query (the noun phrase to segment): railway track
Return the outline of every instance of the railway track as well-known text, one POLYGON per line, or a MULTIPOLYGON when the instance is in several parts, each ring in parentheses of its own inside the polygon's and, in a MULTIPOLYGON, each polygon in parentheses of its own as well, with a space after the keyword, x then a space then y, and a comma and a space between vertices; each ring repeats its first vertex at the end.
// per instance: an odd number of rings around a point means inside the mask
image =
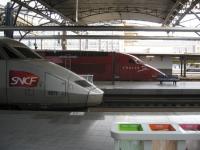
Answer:
POLYGON ((98 107, 124 107, 128 108, 133 107, 139 107, 141 108, 143 107, 156 108, 154 107, 161 108, 165 107, 164 108, 168 107, 169 108, 173 108, 180 107, 180 108, 185 107, 192 108, 197 107, 195 108, 200 108, 200 95, 122 95, 118 94, 120 95, 105 95, 104 98, 103 103, 98 107))
POLYGON ((104 95, 104 99, 102 104, 96 107, 92 107, 88 108, 89 113, 90 112, 157 112, 200 112, 200 95, 192 95, 194 96, 188 95, 177 95, 179 96, 173 95, 166 95, 168 96, 160 95, 145 95, 147 96, 141 95, 114 95, 116 96, 110 95, 104 95))

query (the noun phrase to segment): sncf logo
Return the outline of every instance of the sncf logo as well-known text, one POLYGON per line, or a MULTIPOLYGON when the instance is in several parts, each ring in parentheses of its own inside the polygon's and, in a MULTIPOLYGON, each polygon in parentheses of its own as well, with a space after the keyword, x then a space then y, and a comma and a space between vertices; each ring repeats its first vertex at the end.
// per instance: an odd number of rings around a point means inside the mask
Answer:
POLYGON ((20 71, 15 71, 11 70, 9 73, 9 86, 14 87, 36 87, 38 83, 39 79, 39 76, 33 74, 28 72, 20 71))

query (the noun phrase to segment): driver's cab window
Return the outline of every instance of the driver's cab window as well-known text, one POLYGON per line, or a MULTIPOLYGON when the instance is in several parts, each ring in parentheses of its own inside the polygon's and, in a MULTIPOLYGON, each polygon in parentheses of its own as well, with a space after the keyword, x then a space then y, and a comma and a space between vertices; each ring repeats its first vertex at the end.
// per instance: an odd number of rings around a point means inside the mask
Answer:
POLYGON ((139 60, 135 60, 136 65, 137 64, 140 64, 140 61, 139 60))
POLYGON ((20 57, 15 53, 11 50, 5 46, 2 47, 5 52, 9 58, 14 59, 19 59, 20 57))
POLYGON ((131 59, 129 59, 129 63, 132 64, 136 64, 135 60, 131 59))

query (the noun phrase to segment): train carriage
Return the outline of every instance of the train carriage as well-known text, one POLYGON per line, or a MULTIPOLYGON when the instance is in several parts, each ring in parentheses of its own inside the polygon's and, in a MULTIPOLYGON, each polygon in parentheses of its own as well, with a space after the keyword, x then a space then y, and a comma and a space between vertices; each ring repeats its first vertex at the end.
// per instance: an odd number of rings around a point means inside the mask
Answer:
POLYGON ((35 105, 48 105, 72 107, 84 107, 97 105, 102 102, 103 95, 103 91, 99 89, 93 84, 87 81, 83 78, 69 70, 46 60, 41 57, 36 53, 31 50, 23 44, 13 40, 6 38, 2 38, 4 39, 0 39, 0 66, 1 70, 0 79, 0 104, 7 104, 18 105, 22 104, 35 105))
POLYGON ((139 81, 156 80, 157 77, 161 75, 166 75, 157 69, 145 63, 135 56, 123 53, 114 52, 110 52, 78 51, 50 51, 52 50, 45 51, 41 51, 37 50, 37 54, 38 53, 50 61, 51 61, 67 68, 77 73, 78 74, 90 74, 94 75, 94 80, 97 81, 109 81, 113 80, 114 77, 115 80, 124 81, 139 81))

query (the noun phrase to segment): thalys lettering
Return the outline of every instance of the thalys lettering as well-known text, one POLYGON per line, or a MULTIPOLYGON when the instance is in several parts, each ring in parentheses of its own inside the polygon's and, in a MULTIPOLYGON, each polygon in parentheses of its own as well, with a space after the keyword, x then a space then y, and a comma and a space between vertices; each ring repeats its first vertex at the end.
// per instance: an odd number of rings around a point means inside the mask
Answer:
POLYGON ((38 76, 34 74, 29 72, 19 71, 15 71, 11 70, 10 72, 9 70, 9 86, 14 87, 36 87, 39 81, 39 76, 38 76))

